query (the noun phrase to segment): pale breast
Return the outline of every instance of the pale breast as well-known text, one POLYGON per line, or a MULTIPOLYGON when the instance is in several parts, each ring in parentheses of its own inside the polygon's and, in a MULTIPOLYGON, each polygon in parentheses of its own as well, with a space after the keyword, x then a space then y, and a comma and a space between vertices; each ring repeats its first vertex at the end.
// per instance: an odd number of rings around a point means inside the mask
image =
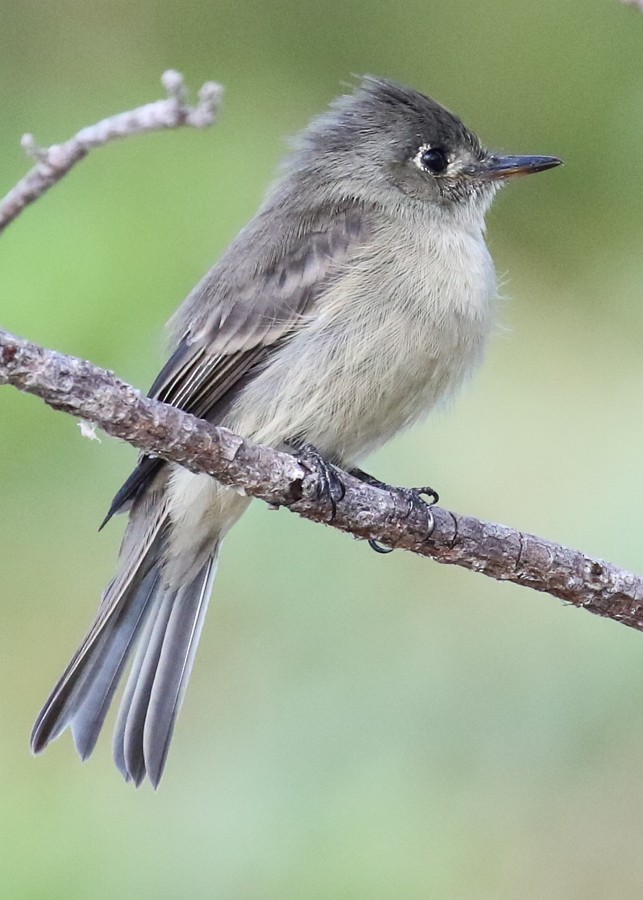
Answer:
POLYGON ((440 400, 453 393, 480 359, 492 324, 492 301, 497 291, 493 267, 481 233, 446 227, 426 233, 416 228, 383 229, 322 298, 311 316, 242 393, 227 424, 258 441, 274 445, 293 438, 307 439, 325 454, 345 464, 353 463, 431 410, 440 400))

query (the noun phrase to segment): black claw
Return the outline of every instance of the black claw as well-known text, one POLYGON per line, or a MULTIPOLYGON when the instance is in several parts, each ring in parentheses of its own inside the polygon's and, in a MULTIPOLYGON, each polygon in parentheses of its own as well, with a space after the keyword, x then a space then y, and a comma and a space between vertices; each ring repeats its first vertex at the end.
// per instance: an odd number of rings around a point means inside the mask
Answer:
POLYGON ((394 547, 388 547, 383 545, 379 543, 374 539, 369 539, 368 542, 369 546, 376 552, 380 554, 387 554, 393 552, 394 547))
POLYGON ((396 490, 403 495, 408 505, 407 517, 411 514, 414 508, 420 506, 421 508, 430 507, 437 504, 439 500, 439 495, 432 487, 419 487, 417 488, 397 488, 396 490), (423 497, 425 496, 429 498, 428 503, 423 497))
POLYGON ((331 511, 330 522, 335 519, 337 508, 337 503, 345 497, 345 486, 337 469, 325 459, 311 443, 303 443, 298 447, 297 457, 303 464, 312 464, 319 474, 319 488, 317 494, 317 500, 327 499, 330 505, 331 511))
MULTIPOLYGON (((425 539, 428 539, 433 531, 435 523, 430 508, 439 502, 439 495, 433 488, 426 486, 415 488, 399 488, 380 481, 358 468, 350 470, 350 474, 365 483, 387 491, 391 491, 403 497, 407 504, 406 517, 410 516, 414 509, 420 506, 423 511, 429 509, 429 519, 427 535, 425 539), (428 502, 423 498, 428 497, 428 502)), ((381 554, 389 554, 394 548, 383 545, 372 539, 368 539, 369 546, 375 551, 381 554)))
POLYGON ((431 487, 425 486, 426 487, 416 488, 412 489, 419 495, 424 495, 430 498, 429 506, 437 505, 439 502, 439 495, 437 491, 431 487))

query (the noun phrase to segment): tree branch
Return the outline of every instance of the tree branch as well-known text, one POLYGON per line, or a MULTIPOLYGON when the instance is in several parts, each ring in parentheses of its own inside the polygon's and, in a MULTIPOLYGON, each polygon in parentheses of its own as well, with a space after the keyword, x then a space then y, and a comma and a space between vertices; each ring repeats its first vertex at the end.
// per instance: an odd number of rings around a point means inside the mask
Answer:
POLYGON ((28 154, 37 160, 37 164, 0 202, 0 233, 22 212, 25 207, 37 199, 67 174, 72 167, 87 155, 90 150, 117 139, 150 131, 175 128, 186 125, 198 128, 206 127, 214 122, 222 98, 222 88, 214 82, 206 82, 199 91, 199 104, 195 107, 187 106, 187 93, 181 74, 169 69, 163 75, 161 81, 168 95, 166 99, 153 102, 133 110, 121 113, 84 128, 63 144, 52 146, 46 149, 39 148, 32 134, 24 135, 21 142, 28 154))
POLYGON ((337 502, 335 518, 330 522, 329 502, 320 495, 322 479, 314 464, 243 439, 224 428, 215 427, 176 408, 148 398, 109 372, 80 359, 52 352, 0 330, 0 384, 9 384, 41 398, 51 407, 97 424, 107 433, 129 443, 143 451, 180 464, 194 472, 205 472, 253 497, 285 507, 311 521, 322 522, 362 539, 375 539, 387 545, 406 550, 550 594, 576 606, 643 631, 643 578, 613 565, 530 534, 439 508, 413 508, 410 513, 403 494, 370 486, 344 473, 345 497, 337 502))

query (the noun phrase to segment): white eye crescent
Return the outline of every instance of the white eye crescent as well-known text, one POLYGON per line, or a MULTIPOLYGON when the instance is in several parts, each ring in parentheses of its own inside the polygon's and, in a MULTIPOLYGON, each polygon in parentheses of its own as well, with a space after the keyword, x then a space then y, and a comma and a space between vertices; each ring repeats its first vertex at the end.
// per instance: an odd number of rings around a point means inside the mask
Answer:
POLYGON ((434 175, 438 175, 444 173, 448 167, 449 161, 446 153, 444 149, 427 145, 423 145, 418 151, 413 161, 418 167, 424 171, 434 175))

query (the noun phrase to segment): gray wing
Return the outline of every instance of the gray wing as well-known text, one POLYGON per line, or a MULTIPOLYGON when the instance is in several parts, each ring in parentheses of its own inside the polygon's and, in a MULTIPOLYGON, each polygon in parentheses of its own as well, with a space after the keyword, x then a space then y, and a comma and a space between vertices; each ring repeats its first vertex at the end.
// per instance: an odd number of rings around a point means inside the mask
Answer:
MULTIPOLYGON (((253 233, 242 233, 222 259, 192 292, 177 316, 178 321, 197 322, 186 327, 175 351, 152 385, 148 395, 213 422, 218 421, 259 364, 287 338, 312 309, 318 296, 333 278, 338 277, 367 236, 367 219, 362 208, 351 207, 325 214, 324 223, 292 237, 286 250, 277 257, 265 252, 266 264, 253 267, 252 257, 243 256, 243 245, 252 245, 253 233)), ((103 525, 118 511, 127 509, 164 462, 144 456, 114 499, 103 525)))

